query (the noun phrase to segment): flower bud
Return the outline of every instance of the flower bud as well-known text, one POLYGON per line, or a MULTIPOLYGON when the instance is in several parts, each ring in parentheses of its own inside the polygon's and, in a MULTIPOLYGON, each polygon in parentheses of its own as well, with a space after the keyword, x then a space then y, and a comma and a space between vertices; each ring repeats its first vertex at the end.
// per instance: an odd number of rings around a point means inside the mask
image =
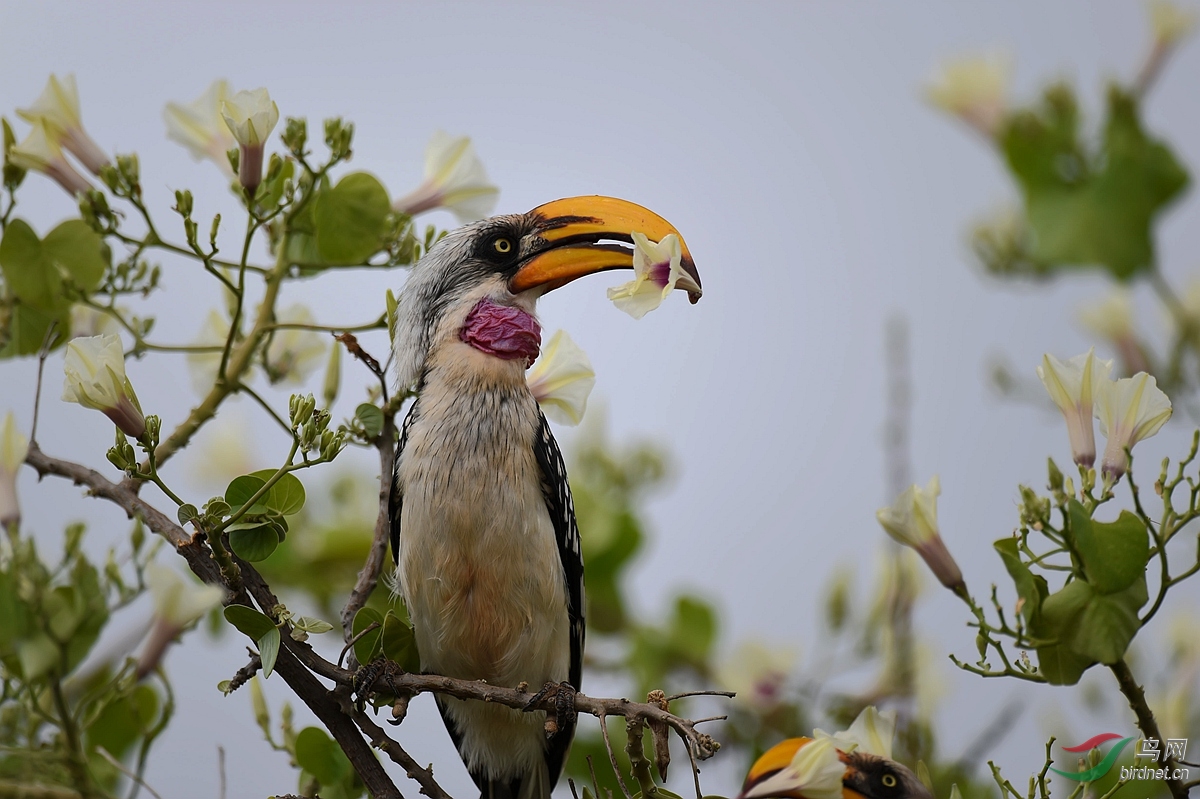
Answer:
POLYGON ((270 98, 268 91, 264 87, 251 91, 241 91, 221 103, 221 114, 240 148, 238 172, 239 181, 252 198, 262 180, 263 153, 266 141, 278 121, 279 115, 278 107, 270 98))
POLYGON ((0 525, 7 529, 20 523, 20 511, 16 488, 17 475, 28 453, 29 445, 28 441, 17 428, 14 415, 10 410, 6 415, 3 423, 0 427, 0 525))
POLYGON ((62 400, 104 412, 124 434, 137 438, 146 432, 146 422, 131 384, 125 374, 124 356, 119 336, 107 334, 98 336, 74 339, 68 343, 64 366, 65 378, 62 400))

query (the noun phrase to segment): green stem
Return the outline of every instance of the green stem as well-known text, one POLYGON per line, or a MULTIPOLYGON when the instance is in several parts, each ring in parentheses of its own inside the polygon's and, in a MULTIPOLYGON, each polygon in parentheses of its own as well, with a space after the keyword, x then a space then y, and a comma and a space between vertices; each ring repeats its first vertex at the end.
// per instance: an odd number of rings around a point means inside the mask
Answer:
POLYGON ((269 478, 260 489, 247 500, 238 511, 225 520, 213 530, 210 536, 219 536, 223 531, 243 518, 256 503, 263 498, 282 477, 294 470, 312 465, 320 461, 307 462, 294 466, 292 462, 299 448, 299 440, 294 438, 285 465, 269 478))
POLYGON ((650 768, 650 764, 645 755, 643 740, 644 724, 640 719, 631 718, 626 721, 627 740, 625 749, 630 762, 631 773, 638 783, 641 789, 641 796, 645 799, 658 796, 659 790, 653 779, 650 768))
POLYGON ((51 675, 50 688, 58 719, 57 723, 62 732, 66 742, 66 764, 76 788, 83 797, 98 797, 103 796, 94 785, 83 750, 79 734, 62 690, 62 685, 56 675, 51 675))

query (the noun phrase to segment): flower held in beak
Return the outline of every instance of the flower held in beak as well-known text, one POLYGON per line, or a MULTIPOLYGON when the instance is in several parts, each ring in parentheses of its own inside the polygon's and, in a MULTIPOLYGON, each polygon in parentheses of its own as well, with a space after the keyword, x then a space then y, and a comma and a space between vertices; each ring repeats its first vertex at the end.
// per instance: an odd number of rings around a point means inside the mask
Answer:
POLYGON ((138 438, 145 432, 145 421, 131 384, 125 374, 124 356, 119 336, 109 334, 100 336, 76 338, 67 344, 64 367, 65 379, 62 399, 103 412, 127 435, 138 438))
POLYGON ((681 280, 686 288, 695 285, 693 280, 681 266, 682 253, 679 238, 673 233, 666 235, 659 243, 654 243, 641 233, 635 231, 631 233, 634 245, 634 264, 635 276, 633 280, 619 286, 608 288, 607 296, 617 307, 636 319, 657 308, 681 280))
MULTIPOLYGON (((802 795, 806 799, 843 799, 843 777, 847 768, 841 760, 832 738, 824 737, 812 740, 802 739, 792 739, 783 742, 764 754, 759 763, 773 759, 772 755, 786 756, 785 752, 801 742, 791 759, 773 775, 743 789, 738 799, 755 799, 759 797, 792 796, 802 795)), ((755 775, 752 770, 748 783, 755 775)))

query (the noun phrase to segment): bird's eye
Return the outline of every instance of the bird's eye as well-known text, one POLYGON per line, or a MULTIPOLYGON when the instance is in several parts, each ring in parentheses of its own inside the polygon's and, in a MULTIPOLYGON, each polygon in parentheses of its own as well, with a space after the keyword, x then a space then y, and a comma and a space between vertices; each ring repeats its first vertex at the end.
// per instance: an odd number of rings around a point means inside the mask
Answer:
POLYGON ((894 775, 890 774, 884 774, 881 779, 883 785, 888 788, 892 788, 896 787, 897 783, 897 779, 894 775))
POLYGON ((511 239, 504 237, 496 238, 492 243, 492 247, 497 254, 503 255, 507 255, 511 253, 513 249, 513 243, 511 239))

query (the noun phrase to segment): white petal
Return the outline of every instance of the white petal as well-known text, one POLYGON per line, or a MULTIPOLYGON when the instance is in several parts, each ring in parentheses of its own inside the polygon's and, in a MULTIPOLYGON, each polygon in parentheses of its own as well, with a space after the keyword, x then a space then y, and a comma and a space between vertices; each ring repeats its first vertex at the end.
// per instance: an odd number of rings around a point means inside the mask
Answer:
POLYGON ((635 319, 639 319, 649 312, 656 309, 661 305, 664 295, 662 290, 647 279, 639 277, 622 285, 607 289, 607 296, 620 310, 624 311, 635 319))
POLYGON ((177 627, 183 627, 195 621, 221 602, 225 594, 224 589, 215 585, 197 584, 181 576, 176 570, 153 562, 146 569, 146 582, 153 598, 156 615, 177 627))
POLYGON ((595 383, 595 373, 585 352, 563 330, 555 332, 526 376, 530 389, 548 418, 560 423, 573 426, 579 424, 586 410, 586 402, 595 383))
POLYGON ((28 440, 17 427, 14 415, 10 410, 6 415, 3 424, 0 428, 0 473, 6 473, 10 476, 15 475, 24 461, 28 453, 28 440))
POLYGON ((80 104, 74 74, 68 74, 61 81, 55 75, 51 75, 42 93, 29 108, 17 110, 18 115, 30 122, 42 121, 53 131, 58 134, 81 126, 80 104))
POLYGON ((891 537, 900 543, 910 547, 918 547, 938 536, 936 503, 940 490, 940 479, 935 474, 924 489, 914 484, 899 496, 892 506, 877 510, 877 519, 891 537))
MULTIPOLYGON (((854 744, 856 749, 888 759, 892 759, 892 746, 896 721, 896 715, 894 709, 879 713, 874 706, 866 706, 847 730, 836 733, 833 737, 836 741, 846 741, 854 744)), ((840 746, 843 751, 850 751, 840 746)))
POLYGON ((237 142, 246 147, 263 145, 278 121, 279 115, 278 107, 270 98, 268 91, 264 87, 253 90, 242 90, 221 103, 221 114, 237 142))
POLYGON ((123 350, 119 336, 108 334, 99 336, 75 338, 67 344, 64 366, 65 379, 62 400, 70 402, 76 402, 86 407, 102 411, 116 408, 122 397, 127 397, 123 350))
POLYGON ((213 82, 200 97, 187 104, 167 103, 163 114, 169 138, 187 148, 194 159, 210 158, 226 171, 230 171, 228 161, 223 154, 237 144, 221 114, 221 104, 230 97, 228 82, 221 79, 213 82))

